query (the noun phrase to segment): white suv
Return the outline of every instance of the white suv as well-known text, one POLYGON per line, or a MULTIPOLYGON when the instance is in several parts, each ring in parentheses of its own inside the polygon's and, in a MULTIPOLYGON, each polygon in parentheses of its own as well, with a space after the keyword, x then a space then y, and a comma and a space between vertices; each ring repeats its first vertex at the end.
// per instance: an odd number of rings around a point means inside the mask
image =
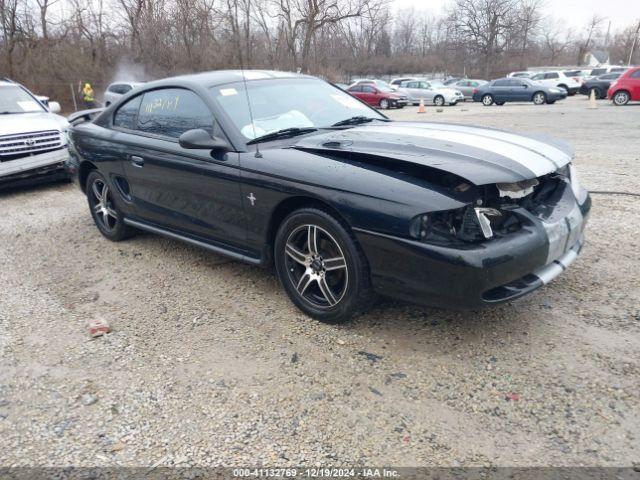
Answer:
POLYGON ((49 102, 47 106, 23 86, 10 80, 0 79, 0 189, 19 186, 29 183, 36 183, 42 180, 69 178, 65 168, 65 163, 68 157, 67 142, 67 132, 69 125, 66 119, 54 113, 60 111, 58 102, 49 102))
POLYGON ((569 96, 574 95, 579 91, 582 83, 579 79, 567 76, 563 71, 549 71, 547 72, 540 72, 529 78, 533 81, 544 85, 550 87, 562 88, 566 90, 569 96))
POLYGON ((104 106, 107 107, 119 100, 123 96, 136 87, 142 84, 142 82, 114 82, 108 86, 104 93, 103 98, 104 106))

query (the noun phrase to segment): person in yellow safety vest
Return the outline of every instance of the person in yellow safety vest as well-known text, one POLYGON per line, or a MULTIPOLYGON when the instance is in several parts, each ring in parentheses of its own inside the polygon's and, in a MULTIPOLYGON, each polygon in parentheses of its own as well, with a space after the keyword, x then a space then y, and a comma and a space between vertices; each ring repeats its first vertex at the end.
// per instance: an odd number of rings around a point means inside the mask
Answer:
POLYGON ((95 104, 94 103, 94 93, 93 89, 90 84, 91 83, 85 83, 83 88, 82 89, 83 103, 84 101, 85 107, 86 109, 94 108, 95 104))

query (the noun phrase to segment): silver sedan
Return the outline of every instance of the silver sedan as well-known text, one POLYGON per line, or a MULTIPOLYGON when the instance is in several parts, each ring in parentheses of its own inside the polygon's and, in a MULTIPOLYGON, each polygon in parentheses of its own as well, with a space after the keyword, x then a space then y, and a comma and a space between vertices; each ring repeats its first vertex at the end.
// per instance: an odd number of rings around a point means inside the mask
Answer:
POLYGON ((456 82, 451 86, 461 91, 464 96, 464 99, 467 100, 467 99, 471 100, 473 97, 474 90, 487 83, 488 82, 484 80, 472 79, 463 79, 456 82))
POLYGON ((464 99, 463 94, 457 89, 424 80, 413 80, 402 83, 398 91, 407 95, 409 104, 418 104, 422 99, 427 104, 433 104, 437 106, 441 106, 446 104, 453 105, 464 99))

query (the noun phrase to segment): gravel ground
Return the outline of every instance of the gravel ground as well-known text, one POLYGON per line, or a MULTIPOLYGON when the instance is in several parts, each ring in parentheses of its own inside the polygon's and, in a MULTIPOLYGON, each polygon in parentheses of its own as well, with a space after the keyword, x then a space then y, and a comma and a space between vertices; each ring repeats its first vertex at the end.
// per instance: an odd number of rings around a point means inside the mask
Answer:
MULTIPOLYGON (((519 301, 481 312, 449 312, 382 300, 366 315, 344 326, 326 326, 303 316, 290 303, 271 272, 234 262, 177 242, 145 233, 123 243, 107 242, 93 225, 83 195, 72 185, 61 184, 0 194, 0 283, 0 466, 307 465, 481 466, 485 465, 624 466, 640 460, 640 340, 639 197, 595 194, 585 250, 571 268, 552 283, 519 301), (114 333, 91 341, 86 324, 97 317, 110 322, 114 333)), ((418 115, 414 107, 389 113, 396 119, 438 120, 548 133, 572 142, 582 182, 590 189, 640 192, 640 104, 619 109, 601 101, 597 110, 588 110, 585 96, 549 106, 512 105, 488 107, 466 104, 418 115)))

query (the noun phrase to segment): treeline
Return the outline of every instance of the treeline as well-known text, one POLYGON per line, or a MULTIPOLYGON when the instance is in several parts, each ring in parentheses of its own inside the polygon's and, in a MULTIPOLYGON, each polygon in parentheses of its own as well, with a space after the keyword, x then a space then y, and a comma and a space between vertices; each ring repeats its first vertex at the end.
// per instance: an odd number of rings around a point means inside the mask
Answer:
MULTIPOLYGON (((542 0, 452 0, 448 8, 436 14, 414 9, 393 12, 390 0, 0 0, 0 74, 23 82, 35 91, 60 99, 68 109, 71 105, 71 91, 81 81, 91 81, 98 91, 118 76, 155 78, 179 73, 226 68, 269 68, 309 72, 336 81, 346 81, 354 76, 436 72, 490 78, 532 65, 581 65, 588 50, 607 47, 613 62, 626 64, 640 28, 640 19, 631 19, 627 28, 609 29, 607 20, 596 16, 580 29, 569 29, 565 22, 545 16, 542 0)), ((640 64, 640 44, 630 60, 640 64)))

